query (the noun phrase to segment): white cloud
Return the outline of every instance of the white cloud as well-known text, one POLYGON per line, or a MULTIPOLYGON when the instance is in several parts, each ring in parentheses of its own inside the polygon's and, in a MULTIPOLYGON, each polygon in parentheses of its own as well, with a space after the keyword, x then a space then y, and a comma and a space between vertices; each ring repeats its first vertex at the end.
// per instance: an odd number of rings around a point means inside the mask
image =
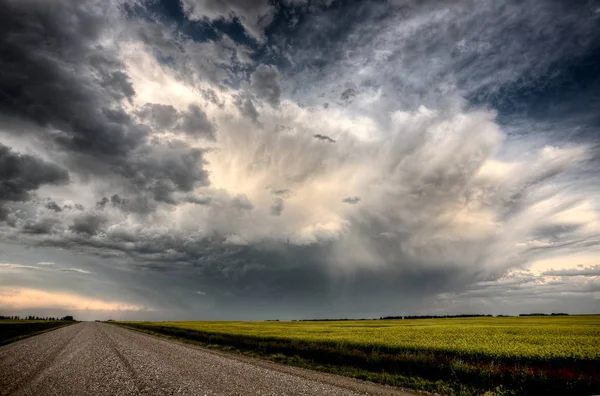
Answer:
POLYGON ((18 264, 8 263, 0 263, 0 268, 13 269, 39 269, 38 267, 27 265, 18 264))
POLYGON ((85 274, 92 274, 92 272, 78 268, 65 268, 67 269, 62 269, 58 271, 65 272, 73 272, 85 274))

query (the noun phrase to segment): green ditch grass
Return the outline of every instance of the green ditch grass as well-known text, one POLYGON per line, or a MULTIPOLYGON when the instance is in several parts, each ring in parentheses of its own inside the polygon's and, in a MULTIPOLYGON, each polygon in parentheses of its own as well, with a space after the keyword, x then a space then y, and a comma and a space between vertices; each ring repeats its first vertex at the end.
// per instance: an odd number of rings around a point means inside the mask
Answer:
POLYGON ((29 337, 72 324, 73 322, 62 321, 28 320, 0 320, 0 346, 8 344, 29 337))

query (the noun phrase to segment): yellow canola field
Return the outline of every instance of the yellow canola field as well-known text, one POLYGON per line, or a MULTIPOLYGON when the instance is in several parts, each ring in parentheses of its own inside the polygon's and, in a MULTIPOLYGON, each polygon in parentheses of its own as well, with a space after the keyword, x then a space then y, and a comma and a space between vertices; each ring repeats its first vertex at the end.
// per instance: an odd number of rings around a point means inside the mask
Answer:
POLYGON ((578 316, 455 318, 402 320, 321 321, 309 322, 234 322, 219 321, 145 322, 145 326, 175 327, 197 331, 243 337, 256 337, 313 343, 325 343, 342 347, 357 346, 383 351, 398 350, 444 352, 491 358, 509 358, 545 360, 565 359, 584 360, 600 360, 600 315, 583 315, 578 316))

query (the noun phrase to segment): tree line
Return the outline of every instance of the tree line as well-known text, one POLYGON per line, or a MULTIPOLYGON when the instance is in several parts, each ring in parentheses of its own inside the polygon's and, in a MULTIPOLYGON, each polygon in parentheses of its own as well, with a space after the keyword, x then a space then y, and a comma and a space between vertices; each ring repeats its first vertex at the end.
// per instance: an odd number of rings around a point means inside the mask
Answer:
POLYGON ((521 314, 518 316, 568 316, 568 313, 553 313, 549 314, 543 313, 532 313, 528 314, 521 314))
POLYGON ((401 319, 407 320, 416 319, 430 319, 453 318, 466 318, 489 317, 494 316, 490 314, 459 314, 457 315, 416 315, 394 316, 389 316, 381 317, 380 320, 401 319))
MULTIPOLYGON (((468 318, 491 317, 495 317, 491 314, 458 314, 456 315, 413 315, 391 316, 383 316, 379 318, 367 319, 353 319, 349 318, 327 319, 299 319, 291 320, 294 322, 312 322, 325 321, 356 321, 379 320, 402 320, 425 319, 459 318, 468 318)), ((549 314, 543 313, 531 313, 527 314, 520 314, 517 316, 568 316, 568 313, 553 313, 549 314)), ((497 317, 510 317, 513 315, 494 315, 497 317)), ((268 321, 278 321, 278 319, 265 320, 268 321)))

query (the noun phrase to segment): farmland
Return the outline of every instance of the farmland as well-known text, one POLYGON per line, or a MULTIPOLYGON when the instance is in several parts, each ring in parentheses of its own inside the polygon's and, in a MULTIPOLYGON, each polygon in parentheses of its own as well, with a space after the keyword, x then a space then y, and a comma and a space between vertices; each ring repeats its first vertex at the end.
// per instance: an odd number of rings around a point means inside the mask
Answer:
POLYGON ((474 318, 305 322, 127 322, 122 324, 139 329, 219 347, 287 363, 389 384, 451 394, 581 394, 588 394, 600 391, 600 316, 474 318))
POLYGON ((58 320, 54 321, 38 320, 0 320, 0 345, 7 344, 46 331, 70 324, 72 323, 58 320))

